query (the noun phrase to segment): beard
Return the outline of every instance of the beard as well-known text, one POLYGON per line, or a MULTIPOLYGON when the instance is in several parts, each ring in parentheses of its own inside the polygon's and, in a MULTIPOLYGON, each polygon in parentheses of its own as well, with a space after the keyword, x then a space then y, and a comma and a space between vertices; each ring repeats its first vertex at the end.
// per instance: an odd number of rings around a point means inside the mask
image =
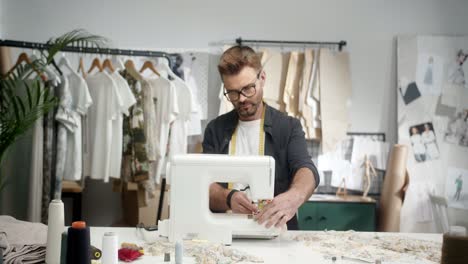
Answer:
POLYGON ((242 103, 237 103, 235 106, 235 108, 240 117, 250 117, 255 115, 258 109, 259 105, 259 103, 249 102, 244 102, 242 103))

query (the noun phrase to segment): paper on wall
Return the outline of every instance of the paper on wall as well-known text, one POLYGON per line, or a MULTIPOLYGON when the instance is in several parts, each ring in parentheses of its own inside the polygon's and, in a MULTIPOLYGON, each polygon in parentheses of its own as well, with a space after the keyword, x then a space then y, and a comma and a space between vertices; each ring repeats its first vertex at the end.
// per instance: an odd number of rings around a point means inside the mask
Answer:
POLYGON ((420 90, 423 95, 438 95, 441 93, 442 87, 444 68, 444 62, 442 57, 432 54, 419 54, 418 57, 416 76, 416 82, 420 90))
POLYGON ((364 164, 365 160, 365 155, 367 155, 370 161, 376 170, 377 169, 386 170, 386 166, 389 150, 389 144, 384 142, 371 140, 371 139, 356 137, 353 140, 353 146, 351 159, 351 163, 356 166, 360 166, 364 164))
POLYGON ((441 99, 441 103, 448 106, 455 107, 456 109, 460 110, 467 106, 468 98, 468 89, 467 89, 462 86, 447 83, 447 84, 444 85, 441 99))
POLYGON ((428 222, 433 220, 432 215, 432 209, 431 202, 429 196, 429 188, 427 185, 421 184, 417 184, 413 183, 413 188, 409 187, 408 191, 413 191, 415 200, 416 208, 415 221, 420 222, 428 222))
POLYGON ((345 179, 346 187, 348 189, 356 189, 356 188, 359 184, 351 177, 352 173, 352 167, 350 162, 346 160, 340 160, 334 164, 332 171, 331 186, 336 187, 340 187, 342 184, 343 179, 345 179))
POLYGON ((345 52, 336 52, 326 49, 321 49, 320 52, 320 108, 322 127, 322 143, 323 151, 326 152, 333 150, 340 141, 346 138, 346 133, 350 124, 349 115, 349 101, 351 97, 351 82, 349 53, 345 52))
MULTIPOLYGON (((322 154, 318 156, 317 169, 319 170, 320 180, 320 185, 325 185, 325 180, 323 176, 325 171, 332 171, 337 168, 344 159, 344 151, 342 145, 343 144, 338 144, 335 149, 334 151, 329 152, 322 154)), ((332 174, 332 178, 333 180, 333 176, 332 174)))
POLYGON ((450 167, 448 169, 448 175, 446 181, 445 195, 447 199, 449 208, 450 207, 464 209, 468 209, 468 170, 464 170, 460 168, 450 167))

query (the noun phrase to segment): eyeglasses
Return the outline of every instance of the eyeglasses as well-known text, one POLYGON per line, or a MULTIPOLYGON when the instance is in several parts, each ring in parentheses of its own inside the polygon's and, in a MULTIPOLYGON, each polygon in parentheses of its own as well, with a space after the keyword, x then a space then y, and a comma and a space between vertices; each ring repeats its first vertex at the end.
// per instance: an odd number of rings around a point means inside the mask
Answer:
POLYGON ((249 98, 255 95, 256 93, 256 84, 259 78, 260 74, 260 72, 259 72, 256 77, 255 82, 248 85, 244 87, 240 90, 239 91, 235 90, 227 90, 224 93, 228 100, 232 102, 238 101, 240 98, 241 93, 244 97, 249 98))

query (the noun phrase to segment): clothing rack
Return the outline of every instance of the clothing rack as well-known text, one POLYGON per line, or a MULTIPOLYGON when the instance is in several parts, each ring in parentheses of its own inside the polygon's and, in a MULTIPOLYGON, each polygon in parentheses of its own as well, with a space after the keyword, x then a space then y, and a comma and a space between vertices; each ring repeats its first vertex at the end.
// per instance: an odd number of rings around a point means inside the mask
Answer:
POLYGON ((293 41, 271 40, 257 40, 243 39, 240 37, 235 40, 238 45, 242 45, 244 43, 261 44, 265 44, 284 45, 282 44, 291 45, 337 45, 340 52, 341 50, 342 52, 343 47, 347 45, 346 41, 342 40, 338 42, 331 42, 309 41, 293 41))
MULTIPOLYGON (((172 68, 174 64, 173 60, 175 60, 178 55, 177 53, 172 53, 174 54, 159 51, 143 50, 117 49, 113 48, 85 47, 81 47, 69 46, 64 48, 60 51, 68 52, 97 54, 112 55, 129 56, 152 57, 156 57, 168 59, 169 67, 172 68)), ((33 49, 42 50, 48 49, 50 46, 49 44, 43 43, 23 41, 9 40, 4 40, 0 39, 0 47, 2 46, 33 49)), ((164 197, 164 191, 166 187, 166 180, 162 178, 161 187, 161 191, 158 209, 156 224, 161 217, 163 203, 164 197)))
MULTIPOLYGON (((82 47, 68 46, 60 50, 65 52, 86 53, 94 54, 115 55, 129 56, 152 57, 160 57, 168 59, 169 67, 173 67, 173 63, 172 58, 175 54, 166 53, 166 52, 146 50, 114 49, 116 48, 82 47)), ((50 47, 50 45, 45 43, 32 42, 11 40, 4 40, 0 39, 0 46, 4 46, 22 48, 35 49, 42 50, 46 49, 50 47)))

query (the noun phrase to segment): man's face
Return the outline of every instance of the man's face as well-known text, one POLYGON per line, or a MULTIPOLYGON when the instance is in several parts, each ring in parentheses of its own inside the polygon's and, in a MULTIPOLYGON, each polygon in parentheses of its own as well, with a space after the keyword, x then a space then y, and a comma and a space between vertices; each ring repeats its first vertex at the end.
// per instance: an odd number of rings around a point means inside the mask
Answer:
POLYGON ((248 98, 242 94, 239 94, 239 99, 231 102, 242 120, 251 120, 255 119, 255 115, 260 107, 262 107, 263 88, 265 81, 265 74, 263 71, 259 74, 254 68, 250 67, 244 67, 237 75, 223 76, 224 85, 226 92, 233 91, 240 91, 244 88, 255 86, 255 94, 251 97, 248 98))

